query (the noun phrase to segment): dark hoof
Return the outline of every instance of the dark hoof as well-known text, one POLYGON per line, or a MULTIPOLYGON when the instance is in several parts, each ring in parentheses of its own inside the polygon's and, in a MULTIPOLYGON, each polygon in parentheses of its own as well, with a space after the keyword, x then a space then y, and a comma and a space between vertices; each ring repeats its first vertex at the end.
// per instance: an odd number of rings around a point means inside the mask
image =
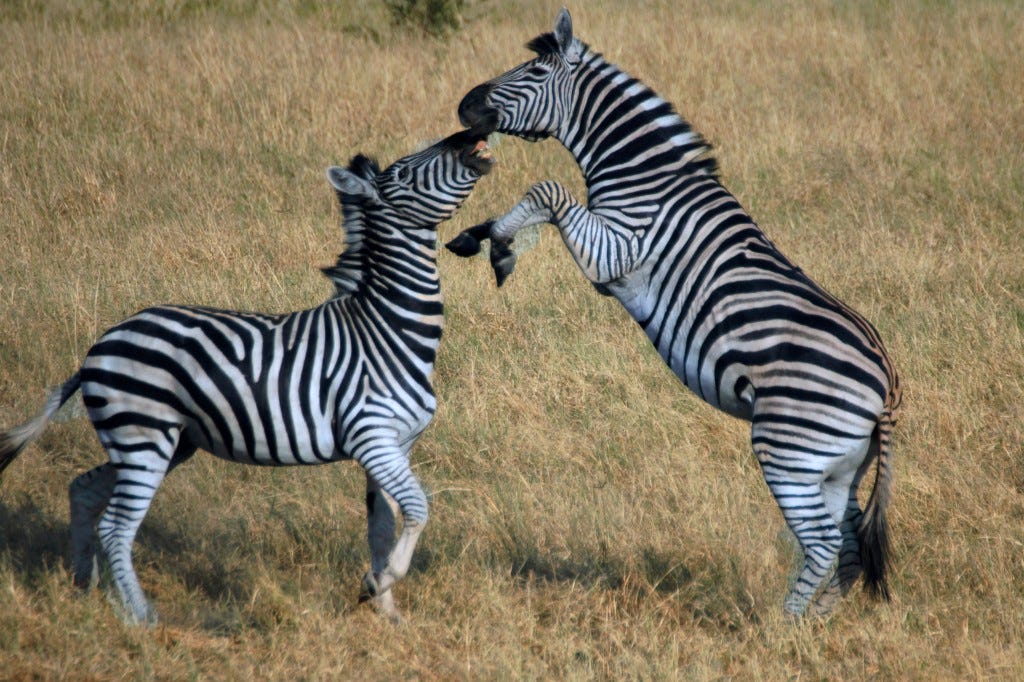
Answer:
POLYGON ((445 245, 445 248, 459 257, 467 258, 478 254, 481 249, 481 244, 479 240, 470 235, 468 230, 459 234, 445 245))
POLYGON ((387 591, 387 589, 382 590, 380 586, 379 577, 369 570, 363 577, 361 589, 358 600, 359 604, 377 597, 387 591))
POLYGON ((517 257, 511 248, 511 241, 507 242, 492 241, 490 260, 495 275, 497 287, 501 287, 508 277, 514 270, 517 257))
POLYGON ((445 245, 448 250, 461 257, 470 257, 479 253, 481 249, 481 242, 486 239, 490 238, 491 227, 494 223, 494 219, 489 219, 462 232, 445 245))

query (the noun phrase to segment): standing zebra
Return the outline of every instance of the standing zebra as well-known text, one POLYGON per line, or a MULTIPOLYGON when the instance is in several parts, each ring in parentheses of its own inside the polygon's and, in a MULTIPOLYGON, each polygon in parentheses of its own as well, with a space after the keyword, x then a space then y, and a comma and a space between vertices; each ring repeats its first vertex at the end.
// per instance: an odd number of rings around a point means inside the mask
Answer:
POLYGON ((87 590, 96 578, 96 530, 130 621, 153 624, 157 617, 142 591, 132 565, 132 541, 165 474, 200 450, 241 463, 274 466, 318 464, 354 458, 365 470, 371 569, 363 579, 363 594, 390 618, 398 618, 389 588, 405 575, 428 514, 426 496, 409 467, 409 449, 431 420, 437 404, 430 379, 442 332, 443 306, 436 261, 436 225, 452 216, 493 162, 482 137, 462 131, 381 171, 375 161, 358 154, 346 168, 332 167, 326 172, 339 197, 347 248, 324 273, 336 284, 335 296, 315 308, 290 314, 268 315, 183 306, 162 306, 143 310, 108 330, 87 354, 79 371, 51 394, 37 417, 0 435, 0 473, 29 442, 39 436, 52 415, 79 389, 109 462, 77 477, 69 487, 74 583, 87 590), (394 502, 403 517, 403 530, 396 543, 394 502))
POLYGON ((581 270, 602 294, 615 296, 642 327, 662 357, 685 385, 711 405, 752 423, 752 446, 766 481, 804 553, 803 567, 783 604, 789 613, 828 612, 863 573, 869 592, 888 599, 886 575, 888 547, 885 513, 892 475, 891 432, 900 402, 899 379, 876 331, 866 319, 823 290, 776 249, 718 180, 708 144, 662 99, 573 36, 570 15, 563 8, 553 31, 528 43, 537 57, 469 91, 459 106, 460 121, 478 132, 500 131, 534 141, 553 136, 573 154, 586 179, 589 202, 584 206, 555 181, 536 183, 509 213, 464 232, 447 246, 461 256, 478 252, 480 239, 492 239, 492 260, 499 286, 512 271, 516 259, 508 246, 519 229, 541 223, 554 223, 581 270), (858 505, 856 488, 877 457, 877 478, 865 512, 858 505))

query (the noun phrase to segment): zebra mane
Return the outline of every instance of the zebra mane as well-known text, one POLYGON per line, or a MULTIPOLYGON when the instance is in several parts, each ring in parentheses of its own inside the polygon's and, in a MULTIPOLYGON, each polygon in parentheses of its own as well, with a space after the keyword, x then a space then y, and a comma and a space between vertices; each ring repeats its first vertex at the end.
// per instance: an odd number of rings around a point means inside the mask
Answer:
POLYGON ((641 88, 640 94, 658 102, 658 106, 654 106, 637 118, 637 122, 646 121, 653 122, 667 114, 673 115, 678 119, 675 123, 660 128, 665 139, 683 136, 687 139, 681 148, 686 170, 701 172, 717 179, 719 172, 717 160, 713 155, 713 146, 701 133, 694 129, 690 122, 680 114, 672 103, 664 99, 643 82, 628 75, 618 67, 614 67, 630 78, 627 84, 632 83, 641 88))
MULTIPOLYGON (((629 75, 618 66, 604 59, 602 54, 591 49, 588 44, 580 41, 581 53, 585 55, 584 60, 592 64, 601 63, 612 67, 629 80, 623 86, 635 85, 641 88, 644 95, 659 100, 661 105, 649 111, 644 117, 648 122, 666 114, 674 114, 679 120, 679 124, 670 134, 686 133, 691 137, 685 149, 686 166, 691 169, 701 171, 716 178, 719 173, 717 161, 712 155, 713 147, 702 135, 692 128, 691 124, 678 113, 673 104, 663 99, 643 82, 629 75)), ((552 31, 537 36, 527 43, 526 47, 539 56, 562 53, 557 38, 552 31)))
POLYGON ((539 35, 527 43, 526 47, 540 56, 551 54, 556 54, 560 52, 560 47, 556 38, 553 32, 547 32, 539 35))
POLYGON ((676 119, 667 124, 661 123, 655 128, 665 140, 677 140, 685 167, 688 171, 701 172, 715 178, 720 174, 717 161, 712 154, 714 146, 700 133, 678 112, 673 104, 663 98, 648 85, 628 73, 619 66, 606 60, 602 54, 591 50, 586 46, 585 60, 594 71, 602 71, 605 80, 617 82, 616 89, 620 92, 629 94, 629 98, 635 100, 649 100, 643 112, 631 119, 631 125, 638 127, 658 121, 664 121, 666 116, 672 116, 676 119), (611 67, 612 71, 603 71, 605 67, 611 67))
MULTIPOLYGON (((336 289, 335 298, 351 295, 358 291, 364 280, 366 251, 364 238, 366 229, 365 218, 366 198, 337 192, 341 210, 345 249, 338 257, 334 266, 321 268, 321 272, 334 283, 336 289)), ((351 159, 347 169, 371 183, 380 171, 379 163, 375 159, 359 153, 351 159)))

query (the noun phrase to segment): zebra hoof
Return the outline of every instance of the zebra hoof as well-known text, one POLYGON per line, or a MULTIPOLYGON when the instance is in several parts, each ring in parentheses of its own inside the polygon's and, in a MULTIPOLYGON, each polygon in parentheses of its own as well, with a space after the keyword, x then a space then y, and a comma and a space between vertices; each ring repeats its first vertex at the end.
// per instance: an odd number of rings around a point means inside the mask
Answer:
POLYGON ((139 626, 147 628, 152 628, 156 626, 159 620, 156 609, 148 603, 134 606, 124 602, 112 593, 108 591, 107 596, 107 600, 115 612, 126 625, 133 626, 139 626))
POLYGON ((398 625, 402 623, 402 617, 394 603, 393 593, 390 590, 376 597, 370 596, 365 589, 361 593, 359 599, 359 603, 369 602, 375 612, 385 618, 394 625, 398 625))
POLYGON ((517 256, 511 248, 511 241, 507 242, 503 242, 492 240, 492 245, 490 257, 492 268, 495 274, 496 282, 497 287, 501 287, 508 277, 514 270, 517 258, 517 256))
POLYGON ((98 585, 99 579, 99 570, 97 558, 93 556, 92 561, 88 563, 86 568, 82 568, 76 569, 73 578, 73 585, 83 593, 87 593, 98 585))
POLYGON ((481 245, 480 241, 471 235, 468 231, 464 231, 446 244, 444 247, 459 257, 467 258, 478 254, 481 249, 481 245))
POLYGON ((359 598, 359 603, 362 603, 377 596, 378 594, 378 587, 377 582, 372 572, 367 572, 364 576, 362 582, 361 590, 359 598))

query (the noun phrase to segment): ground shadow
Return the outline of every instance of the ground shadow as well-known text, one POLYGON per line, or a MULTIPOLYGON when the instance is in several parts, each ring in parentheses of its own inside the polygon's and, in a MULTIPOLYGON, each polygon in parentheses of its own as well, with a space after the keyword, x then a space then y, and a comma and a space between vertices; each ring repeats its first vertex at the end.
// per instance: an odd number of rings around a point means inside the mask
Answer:
MULTIPOLYGON (((68 520, 56 517, 27 496, 12 503, 0 503, 0 554, 6 558, 20 581, 30 588, 39 588, 56 565, 68 572, 70 582, 70 528, 68 520)), ((196 561, 196 540, 169 528, 155 519, 148 519, 140 529, 134 546, 137 558, 141 552, 145 563, 158 563, 163 571, 179 576, 190 589, 198 589, 214 600, 224 597, 241 598, 248 596, 248 587, 244 577, 216 569, 220 564, 214 556, 205 561, 196 561)))
POLYGON ((650 599, 674 601, 678 610, 694 620, 730 630, 758 620, 754 602, 736 562, 724 557, 718 562, 702 556, 682 556, 651 547, 638 547, 634 553, 576 552, 565 558, 542 553, 537 547, 520 547, 510 554, 512 579, 525 584, 535 582, 563 584, 578 584, 590 588, 626 593, 631 601, 640 602, 650 599))
POLYGON ((30 497, 25 497, 13 504, 0 503, 0 554, 7 556, 15 572, 24 577, 25 583, 32 587, 38 587, 44 576, 56 565, 69 566, 69 525, 66 521, 57 519, 42 508, 30 497))

